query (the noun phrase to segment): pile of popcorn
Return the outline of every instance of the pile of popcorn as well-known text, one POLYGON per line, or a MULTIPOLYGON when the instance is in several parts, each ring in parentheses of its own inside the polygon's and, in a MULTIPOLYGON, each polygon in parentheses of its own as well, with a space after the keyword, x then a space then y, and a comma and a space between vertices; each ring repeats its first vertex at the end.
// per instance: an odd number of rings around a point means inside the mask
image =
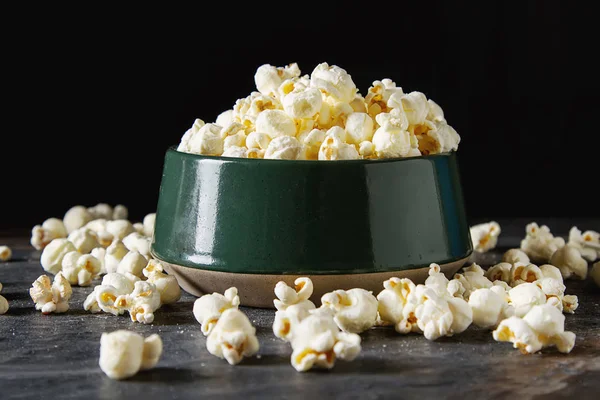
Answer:
POLYGON ((196 119, 191 128, 185 132, 178 147, 178 151, 196 154, 229 157, 298 160, 337 160, 399 158, 442 153, 457 150, 461 138, 446 121, 441 107, 422 93, 415 91, 406 94, 390 79, 375 80, 364 98, 358 91, 351 77, 343 68, 325 63, 318 64, 310 75, 302 75, 296 63, 283 67, 276 67, 266 64, 259 67, 254 77, 257 90, 245 98, 237 100, 232 109, 222 112, 213 124, 196 119))

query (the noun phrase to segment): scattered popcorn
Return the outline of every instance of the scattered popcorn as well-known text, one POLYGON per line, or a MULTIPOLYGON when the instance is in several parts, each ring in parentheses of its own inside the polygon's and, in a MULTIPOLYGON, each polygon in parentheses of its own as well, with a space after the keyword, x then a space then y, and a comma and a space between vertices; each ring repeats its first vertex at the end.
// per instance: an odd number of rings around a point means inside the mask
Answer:
POLYGON ((134 376, 138 371, 153 368, 158 362, 162 353, 163 346, 160 338, 156 333, 144 339, 140 334, 124 330, 118 330, 110 333, 103 333, 101 337, 100 354, 99 364, 101 369, 106 375, 112 379, 125 379, 134 376))
POLYGON ((578 249, 572 246, 567 244, 554 252, 550 260, 550 264, 556 266, 560 271, 564 279, 570 278, 573 276, 583 280, 587 277, 588 269, 588 263, 581 255, 578 249))
POLYGON ((101 271, 101 262, 93 256, 88 254, 84 255, 76 251, 66 253, 62 261, 62 272, 65 278, 68 280, 71 285, 88 286, 92 283, 92 280, 98 276, 101 271))
POLYGON ((42 250, 53 240, 59 238, 66 238, 68 234, 64 224, 62 220, 55 218, 49 218, 40 225, 36 225, 32 230, 30 242, 33 247, 37 250, 42 250))
POLYGON ((117 303, 117 298, 121 296, 133 293, 135 283, 140 279, 130 274, 108 273, 104 277, 101 284, 95 287, 92 293, 90 293, 84 302, 84 310, 94 313, 102 311, 116 315, 122 315, 128 305, 126 299, 121 298, 117 303))
POLYGON ((249 357, 255 355, 259 349, 259 343, 256 334, 256 330, 243 312, 239 311, 237 307, 224 310, 222 314, 214 326, 210 331, 206 343, 208 351, 217 357, 226 359, 229 364, 234 365, 238 364, 244 357, 249 357))
POLYGON ((470 233, 473 244, 473 250, 480 252, 486 252, 496 247, 498 238, 501 232, 500 225, 494 221, 489 222, 480 224, 470 227, 470 233))
POLYGON ((150 213, 145 216, 143 220, 144 234, 146 236, 150 238, 152 238, 154 233, 155 222, 156 218, 156 213, 150 213))
POLYGON ((586 260, 592 262, 599 258, 600 258, 600 233, 589 230, 582 233, 575 225, 569 232, 569 239, 567 244, 577 249, 586 260))
POLYGON ((291 342, 293 352, 291 356, 291 364, 298 372, 304 372, 314 367, 332 369, 337 358, 351 362, 361 351, 361 340, 359 335, 352 333, 341 332, 333 319, 333 313, 329 308, 311 310, 310 314, 296 325, 292 325, 293 332, 291 342))
POLYGON ((321 299, 322 307, 330 308, 334 313, 334 320, 340 329, 345 332, 356 333, 360 333, 369 329, 375 325, 378 314, 378 303, 372 292, 358 288, 347 290, 337 290, 323 295, 321 299))
POLYGON ((511 289, 508 293, 510 299, 510 303, 514 308, 515 315, 520 318, 521 318, 531 310, 531 308, 537 305, 542 305, 546 303, 546 294, 534 283, 523 283, 511 289))
POLYGON ((335 160, 410 157, 456 151, 461 138, 452 127, 447 124, 442 108, 419 91, 406 94, 390 78, 373 82, 366 97, 360 95, 350 75, 340 67, 321 62, 309 75, 301 76, 297 63, 284 67, 277 67, 266 64, 259 67, 254 75, 257 91, 236 101, 233 108, 220 113, 213 125, 196 118, 192 127, 185 132, 178 147, 178 151, 215 156, 296 160, 335 160), (346 134, 325 143, 324 138, 309 137, 312 131, 325 131, 334 127, 342 129, 346 134))
POLYGON ((143 270, 148 263, 147 259, 137 251, 129 251, 121 260, 118 265, 116 272, 122 274, 129 273, 139 278, 143 278, 143 270))
POLYGON ((4 246, 0 246, 0 262, 4 262, 9 261, 12 257, 12 250, 10 247, 3 245, 4 246))
MULTIPOLYGON (((499 295, 497 290, 498 286, 495 286, 490 289, 485 288, 477 289, 471 293, 468 303, 472 311, 474 324, 482 328, 496 328, 500 322, 514 314, 514 308, 508 304, 501 291, 499 295)), ((499 288, 503 291, 505 289, 499 288)))
POLYGON ((560 237, 554 237, 546 225, 539 226, 534 221, 526 226, 526 237, 521 242, 520 248, 524 251, 533 262, 548 262, 556 250, 557 250, 565 245, 565 241, 560 237))
POLYGON ((72 233, 71 232, 84 226, 93 219, 93 215, 83 206, 79 205, 73 207, 68 210, 63 218, 63 222, 68 234, 72 233))
POLYGON ((139 253, 147 258, 150 257, 150 251, 151 241, 150 237, 144 235, 137 232, 133 232, 126 236, 123 240, 123 244, 130 252, 135 251, 139 253))
POLYGON ((165 274, 162 264, 157 260, 151 259, 143 270, 143 274, 147 279, 147 281, 155 285, 160 294, 161 304, 171 304, 177 302, 181 296, 181 290, 177 280, 174 276, 165 274))
POLYGON ((61 271, 63 257, 68 253, 76 250, 75 246, 65 238, 59 238, 51 241, 44 249, 41 255, 40 262, 44 270, 52 274, 56 274, 61 271))
MULTIPOLYGON (((1 315, 5 314, 8 310, 9 309, 9 305, 7 299, 0 295, 0 315, 1 315)), ((0 282, 0 293, 2 290, 2 285, 0 282)))
POLYGON ((83 227, 73 231, 69 234, 67 239, 73 244, 78 252, 84 254, 89 254, 91 250, 101 245, 98 241, 96 236, 92 230, 88 228, 83 227))
POLYGON ((42 275, 33 282, 32 287, 29 291, 31 297, 35 304, 36 310, 40 310, 44 314, 48 314, 53 312, 58 313, 63 313, 69 310, 69 306, 68 302, 72 294, 72 289, 68 280, 63 276, 62 272, 58 272, 54 278, 52 283, 47 275, 42 275))
POLYGON ((590 273, 590 275, 596 284, 597 285, 600 287, 600 261, 595 263, 594 263, 590 273))
POLYGON ((104 263, 105 269, 107 273, 117 272, 118 267, 121 261, 129 252, 121 240, 115 239, 111 245, 107 248, 104 259, 104 263))
POLYGON ((225 311, 229 309, 237 309, 240 303, 237 288, 231 287, 225 291, 223 295, 219 293, 206 294, 195 300, 193 308, 193 313, 196 319, 201 325, 202 332, 206 337, 210 334, 216 325, 223 313, 225 311))
POLYGON ((506 263, 514 264, 518 262, 520 262, 527 265, 530 264, 530 260, 526 253, 524 252, 520 249, 510 249, 503 254, 502 261, 506 263))
POLYGON ((516 316, 511 317, 501 322, 498 327, 493 333, 495 341, 510 342, 524 354, 530 354, 535 353, 545 347, 556 346, 559 351, 563 353, 569 353, 574 346, 576 335, 572 332, 564 331, 564 323, 565 319, 564 315, 553 306, 548 304, 534 306, 522 319, 516 316))

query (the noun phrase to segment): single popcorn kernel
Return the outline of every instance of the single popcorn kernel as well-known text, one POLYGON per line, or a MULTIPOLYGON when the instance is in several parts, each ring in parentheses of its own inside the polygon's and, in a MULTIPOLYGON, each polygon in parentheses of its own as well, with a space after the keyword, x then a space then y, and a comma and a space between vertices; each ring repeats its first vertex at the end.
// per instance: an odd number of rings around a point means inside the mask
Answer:
POLYGON ((494 221, 490 222, 476 225, 470 227, 470 233, 473 244, 474 251, 482 252, 486 252, 496 247, 497 241, 501 231, 500 225, 494 221))
POLYGON ((3 245, 4 246, 0 246, 0 261, 3 262, 9 261, 12 257, 12 251, 10 247, 3 245))
POLYGON ((154 334, 144 339, 142 336, 136 333, 124 330, 119 330, 109 333, 103 333, 101 337, 99 366, 106 375, 112 379, 125 379, 134 376, 139 371, 153 368, 158 362, 162 353, 163 348, 162 341, 158 335, 154 334))
POLYGON ((211 333, 223 312, 229 309, 237 309, 240 303, 237 288, 231 287, 225 291, 223 295, 218 293, 207 294, 195 300, 193 308, 193 313, 195 318, 201 325, 202 332, 206 337, 211 333))
POLYGON ((259 349, 259 343, 256 334, 256 330, 252 325, 247 316, 236 308, 231 308, 224 311, 216 323, 208 336, 206 344, 209 352, 217 357, 226 359, 229 364, 234 365, 238 364, 244 357, 249 357, 255 355, 259 349))

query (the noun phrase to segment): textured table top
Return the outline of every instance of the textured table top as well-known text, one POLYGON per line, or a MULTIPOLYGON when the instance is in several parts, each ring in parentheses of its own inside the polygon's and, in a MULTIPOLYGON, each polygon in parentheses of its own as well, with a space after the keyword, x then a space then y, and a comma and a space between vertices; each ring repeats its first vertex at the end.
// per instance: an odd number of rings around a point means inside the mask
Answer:
MULTIPOLYGON (((39 263, 39 254, 28 245, 28 238, 10 233, 0 234, 0 244, 10 244, 15 252, 13 261, 0 264, 0 281, 5 286, 2 293, 10 303, 10 312, 0 317, 0 399, 98 399, 144 398, 148 399, 245 398, 315 398, 336 397, 368 399, 375 398, 557 398, 599 399, 600 393, 600 289, 591 281, 567 281, 567 294, 578 294, 580 305, 574 315, 566 315, 566 329, 577 333, 575 349, 568 356, 550 348, 539 354, 524 356, 509 344, 493 342, 490 331, 472 327, 462 334, 432 342, 417 334, 400 335, 390 328, 375 328, 361 334, 363 351, 354 362, 339 361, 331 371, 316 370, 300 374, 290 366, 291 347, 272 334, 273 310, 243 308, 256 327, 261 347, 259 355, 234 366, 209 354, 206 348, 206 340, 192 314, 193 296, 185 294, 177 304, 160 308, 152 325, 133 324, 127 315, 117 317, 107 314, 90 314, 82 309, 83 300, 92 289, 75 287, 69 311, 65 314, 43 315, 35 309, 28 293, 29 286, 43 271, 39 263), (114 381, 105 376, 98 367, 99 342, 102 332, 127 328, 144 335, 158 333, 164 341, 164 354, 156 368, 142 372, 127 381, 114 381)), ((503 230, 497 251, 475 257, 485 268, 499 260, 502 251, 517 246, 524 233, 526 220, 500 220, 503 230)), ((600 220, 557 220, 539 219, 538 223, 547 223, 556 235, 566 236, 570 226, 577 224, 578 228, 600 230, 600 220)))

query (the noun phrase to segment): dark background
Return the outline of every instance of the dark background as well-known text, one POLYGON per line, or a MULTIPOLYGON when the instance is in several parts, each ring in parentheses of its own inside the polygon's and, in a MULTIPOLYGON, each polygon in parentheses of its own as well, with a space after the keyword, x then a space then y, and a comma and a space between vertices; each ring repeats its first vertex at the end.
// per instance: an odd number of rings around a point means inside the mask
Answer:
POLYGON ((60 216, 74 204, 119 203, 127 205, 134 221, 155 210, 164 151, 178 141, 196 117, 212 123, 217 115, 254 90, 253 74, 263 62, 279 66, 297 61, 304 75, 324 61, 346 69, 364 95, 373 80, 391 78, 406 91, 420 90, 443 107, 447 120, 462 135, 459 156, 467 213, 472 220, 491 217, 598 217, 598 136, 596 118, 599 104, 596 10, 586 5, 554 1, 470 3, 462 2, 376 3, 370 5, 293 3, 293 8, 285 11, 280 4, 256 3, 245 9, 230 3, 174 14, 162 9, 122 10, 39 9, 3 11, 3 92, 5 101, 0 146, 1 152, 0 227, 30 227, 51 216, 60 216))

